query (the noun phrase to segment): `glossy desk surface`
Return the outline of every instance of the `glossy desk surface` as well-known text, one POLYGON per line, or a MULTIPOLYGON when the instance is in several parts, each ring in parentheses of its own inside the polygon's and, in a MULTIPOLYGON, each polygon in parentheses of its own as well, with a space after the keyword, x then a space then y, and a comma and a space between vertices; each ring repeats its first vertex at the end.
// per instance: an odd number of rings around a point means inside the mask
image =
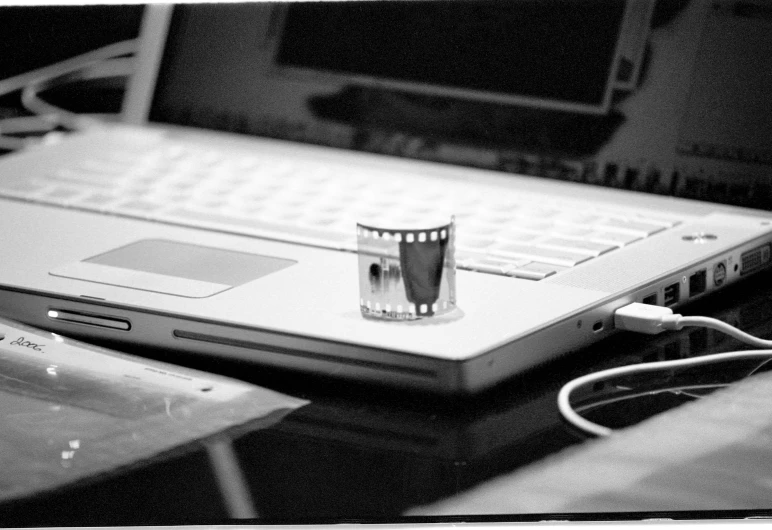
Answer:
MULTIPOLYGON (((646 517, 696 518, 747 517, 772 513, 772 417, 765 417, 772 380, 759 360, 732 362, 685 371, 657 372, 585 391, 581 399, 593 421, 616 428, 632 425, 660 413, 658 417, 612 439, 590 440, 562 421, 556 406, 556 393, 565 382, 584 374, 619 365, 744 349, 740 343, 716 332, 693 328, 655 336, 619 334, 600 344, 523 375, 474 398, 450 399, 308 377, 204 360, 183 362, 189 366, 236 377, 310 402, 270 427, 222 435, 236 457, 234 469, 217 471, 200 440, 169 454, 50 492, 0 505, 0 519, 7 525, 93 525, 222 523, 245 517, 257 522, 425 521, 447 520, 638 519, 646 517), (714 388, 737 381, 755 382, 750 393, 716 399, 742 385, 735 385, 700 399, 714 388)), ((767 274, 682 309, 683 314, 715 316, 762 337, 772 337, 772 275, 767 274)))

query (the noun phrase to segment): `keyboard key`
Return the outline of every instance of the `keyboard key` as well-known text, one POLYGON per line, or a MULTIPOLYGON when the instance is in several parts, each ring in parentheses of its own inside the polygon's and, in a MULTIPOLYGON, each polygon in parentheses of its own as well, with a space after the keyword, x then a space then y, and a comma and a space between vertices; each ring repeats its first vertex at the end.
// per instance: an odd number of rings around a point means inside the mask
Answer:
POLYGON ((337 217, 333 216, 315 215, 313 214, 308 216, 304 217, 299 220, 299 224, 303 226, 316 227, 332 227, 337 225, 340 223, 341 219, 337 217))
POLYGON ((68 203, 76 198, 76 197, 81 196, 85 193, 82 188, 65 186, 54 186, 54 187, 40 194, 41 198, 48 199, 55 202, 68 203))
POLYGON ((497 233, 497 239, 503 242, 514 242, 525 243, 532 242, 539 238, 540 234, 534 232, 530 232, 515 230, 505 230, 497 233))
POLYGON ((619 231, 645 237, 652 235, 665 229, 662 225, 633 220, 628 220, 609 218, 595 226, 597 228, 606 231, 619 231))
POLYGON ((494 240, 492 237, 468 237, 458 234, 456 238, 456 248, 461 250, 476 251, 482 250, 493 244, 494 240))
POLYGON ((512 223, 514 218, 512 215, 502 212, 481 212, 473 217, 468 219, 467 222, 470 225, 475 225, 483 227, 489 227, 495 230, 499 229, 512 223))
POLYGON ((519 210, 517 213, 518 217, 542 220, 550 219, 550 220, 559 218, 561 212, 553 208, 544 208, 529 206, 519 210))
POLYGON ((188 193, 172 190, 158 190, 152 197, 155 202, 164 203, 173 203, 178 204, 183 203, 190 198, 190 194, 188 193))
POLYGON ((589 260, 592 256, 586 254, 560 250, 550 249, 514 243, 515 244, 508 244, 496 245, 488 250, 489 254, 507 257, 514 257, 527 258, 544 263, 568 267, 572 267, 585 261, 589 260))
POLYGON ((628 245, 641 239, 639 236, 618 232, 610 232, 596 231, 587 235, 585 239, 592 241, 596 241, 618 245, 620 247, 628 245))
POLYGON ((122 189, 118 193, 117 190, 112 190, 113 194, 122 198, 134 198, 141 199, 153 195, 153 190, 152 186, 133 185, 122 189))
POLYGON ((502 275, 505 275, 520 266, 526 265, 530 261, 526 259, 520 260, 508 260, 492 258, 484 258, 471 259, 464 264, 464 268, 476 271, 502 275))
POLYGON ((477 237, 491 236, 493 230, 492 227, 486 224, 462 223, 456 222, 457 235, 460 237, 462 236, 477 237))
POLYGON ((563 225, 557 224, 551 231, 552 234, 559 236, 566 236, 575 238, 579 238, 583 239, 594 232, 593 228, 581 226, 567 225, 563 225))
POLYGON ((4 182, 0 178, 0 191, 14 195, 29 195, 46 190, 50 186, 49 183, 25 181, 16 181, 4 182))
POLYGON ((152 213, 157 212, 162 208, 158 203, 144 200, 127 200, 114 205, 116 209, 130 212, 147 216, 152 213))
POLYGON ((123 164, 97 159, 88 159, 82 161, 78 164, 77 169, 82 170, 83 173, 89 173, 107 176, 114 176, 123 175, 126 170, 126 166, 123 164))
POLYGON ((523 279, 536 280, 540 280, 567 269, 567 267, 563 267, 552 264, 548 264, 536 262, 531 262, 508 271, 508 275, 523 279))
POLYGON ((548 238, 538 242, 538 246, 543 246, 551 248, 560 248, 578 252, 587 253, 593 256, 599 256, 618 248, 617 245, 599 242, 560 238, 548 238))
POLYGON ((645 216, 637 216, 632 219, 652 224, 661 225, 667 228, 670 228, 676 226, 682 222, 675 218, 671 218, 662 216, 651 217, 647 215, 645 216))
POLYGON ((99 211, 108 211, 113 208, 116 201, 116 196, 107 193, 93 192, 79 198, 73 202, 73 205, 78 207, 95 209, 99 211))
POLYGON ((261 219, 235 217, 227 215, 193 210, 185 208, 176 208, 164 213, 163 218, 179 222, 183 221, 212 224, 239 232, 243 231, 253 235, 278 238, 283 234, 285 240, 310 240, 313 244, 347 250, 356 250, 356 232, 352 227, 351 234, 343 234, 339 232, 309 227, 290 226, 286 223, 280 222, 272 222, 261 219))
POLYGON ((556 225, 552 220, 528 219, 524 219, 518 218, 511 222, 509 227, 517 230, 534 232, 542 234, 550 232, 556 225))
POLYGON ((190 203, 190 207, 202 211, 208 211, 219 210, 228 207, 227 197, 213 196, 206 196, 204 197, 200 197, 190 203))
POLYGON ((601 216, 593 214, 580 212, 567 212, 556 216, 555 222, 561 225, 572 226, 591 226, 602 222, 605 218, 601 216))
POLYGON ((486 206, 489 210, 502 212, 511 213, 521 209, 523 207, 522 203, 511 201, 505 202, 496 202, 487 206, 486 206))
POLYGON ((60 168, 46 176, 52 181, 61 182, 68 184, 82 184, 90 186, 96 186, 104 188, 115 187, 114 175, 107 175, 88 172, 67 168, 60 168))

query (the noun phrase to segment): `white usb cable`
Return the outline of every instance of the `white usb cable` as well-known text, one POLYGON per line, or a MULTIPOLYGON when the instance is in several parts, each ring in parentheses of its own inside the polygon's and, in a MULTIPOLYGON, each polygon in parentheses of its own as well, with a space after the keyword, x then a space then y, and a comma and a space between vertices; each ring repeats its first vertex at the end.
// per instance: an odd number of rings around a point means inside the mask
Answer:
MULTIPOLYGON (((638 364, 614 368, 586 375, 573 380, 563 386, 558 395, 558 409, 566 420, 582 430, 597 436, 607 436, 613 433, 612 429, 599 425, 580 416, 570 405, 570 395, 576 388, 616 376, 674 368, 694 366, 744 358, 772 357, 772 349, 739 351, 709 355, 687 359, 638 364)), ((675 314, 668 308, 638 303, 633 303, 616 310, 614 317, 615 328, 649 334, 656 334, 668 330, 679 330, 687 326, 693 326, 711 328, 722 332, 750 345, 762 348, 772 348, 772 340, 765 340, 755 337, 719 320, 706 317, 685 317, 679 314, 675 314)))

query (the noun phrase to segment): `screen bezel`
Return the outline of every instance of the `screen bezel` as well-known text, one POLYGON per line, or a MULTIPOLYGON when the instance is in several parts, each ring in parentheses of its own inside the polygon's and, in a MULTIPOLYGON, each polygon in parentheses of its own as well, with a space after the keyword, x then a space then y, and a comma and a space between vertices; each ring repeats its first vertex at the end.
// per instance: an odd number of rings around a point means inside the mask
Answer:
MULTIPOLYGON (((267 75, 283 78, 290 82, 337 85, 347 81, 366 86, 400 90, 419 94, 455 97, 501 104, 509 104, 535 108, 602 115, 610 111, 614 90, 628 90, 632 87, 627 83, 617 80, 620 62, 624 58, 632 61, 634 70, 639 71, 643 55, 642 51, 645 40, 642 31, 647 28, 653 2, 647 1, 648 8, 643 10, 633 1, 626 1, 624 12, 603 98, 599 105, 593 105, 521 96, 474 91, 400 81, 330 73, 322 73, 301 68, 272 65, 267 75)), ((174 4, 150 4, 145 7, 140 33, 135 73, 131 78, 126 91, 122 108, 123 121, 132 124, 146 124, 149 118, 174 8, 174 4)), ((263 38, 263 46, 277 52, 288 4, 280 2, 271 6, 270 20, 263 38)))

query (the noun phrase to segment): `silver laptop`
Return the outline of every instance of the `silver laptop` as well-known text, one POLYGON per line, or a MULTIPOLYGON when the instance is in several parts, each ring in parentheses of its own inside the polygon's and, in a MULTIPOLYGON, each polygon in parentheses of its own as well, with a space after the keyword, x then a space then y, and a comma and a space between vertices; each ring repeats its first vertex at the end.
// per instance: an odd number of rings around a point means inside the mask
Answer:
POLYGON ((769 266, 772 228, 768 206, 772 123, 765 93, 771 67, 758 50, 770 49, 769 20, 753 2, 695 2, 671 8, 650 2, 614 0, 609 2, 368 2, 149 6, 143 24, 135 72, 125 97, 123 123, 96 126, 0 159, 3 259, 0 263, 0 314, 66 335, 248 361, 255 371, 267 366, 444 393, 472 393, 614 334, 613 310, 634 301, 676 307, 753 276, 769 266), (419 225, 426 216, 448 219, 455 215, 456 309, 440 316, 397 321, 362 316, 356 223, 419 225))

